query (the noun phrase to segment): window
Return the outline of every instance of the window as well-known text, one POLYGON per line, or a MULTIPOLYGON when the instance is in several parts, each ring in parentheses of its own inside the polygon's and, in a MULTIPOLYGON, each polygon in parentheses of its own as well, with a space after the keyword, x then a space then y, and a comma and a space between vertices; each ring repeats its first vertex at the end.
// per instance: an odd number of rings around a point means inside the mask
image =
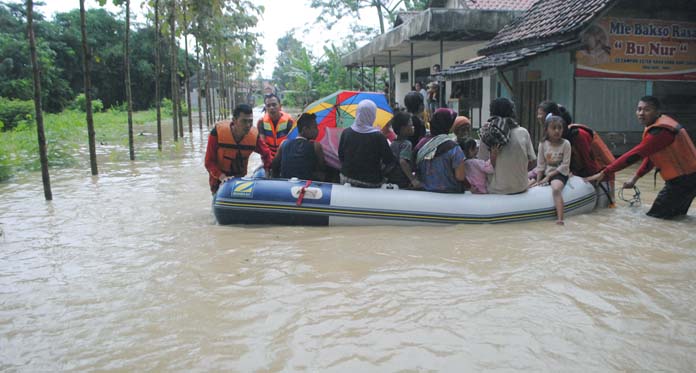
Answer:
POLYGON ((407 83, 409 82, 408 73, 409 72, 401 72, 400 75, 400 83, 407 83))

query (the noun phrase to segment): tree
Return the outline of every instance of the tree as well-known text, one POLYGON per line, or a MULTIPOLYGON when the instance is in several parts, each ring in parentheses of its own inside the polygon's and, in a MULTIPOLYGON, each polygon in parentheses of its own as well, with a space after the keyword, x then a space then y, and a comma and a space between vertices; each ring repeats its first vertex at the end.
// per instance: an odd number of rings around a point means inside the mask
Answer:
POLYGON ((98 175, 96 154, 95 135, 92 108, 91 84, 90 71, 91 54, 87 46, 86 22, 84 0, 80 0, 80 26, 82 37, 83 66, 84 80, 84 87, 86 102, 86 118, 88 130, 88 136, 90 156, 90 163, 92 175, 98 175))
MULTIPOLYGON (((16 36, 26 33, 27 28, 26 19, 26 4, 0 3, 0 78, 0 96, 13 99, 28 100, 33 100, 33 86, 29 43, 16 36)), ((38 62, 41 67, 42 109, 48 112, 59 112, 72 100, 74 93, 65 78, 66 72, 56 62, 57 53, 67 50, 64 44, 54 42, 51 37, 57 33, 51 23, 44 21, 42 15, 32 10, 32 16, 38 62)))
POLYGON ((277 40, 278 56, 276 66, 273 72, 273 79, 279 89, 284 90, 289 89, 288 85, 293 78, 290 73, 290 67, 294 58, 295 59, 300 55, 306 54, 308 53, 302 43, 294 37, 294 33, 291 31, 277 40))
MULTIPOLYGON (((126 97, 128 126, 129 152, 130 160, 135 160, 133 131, 132 108, 131 81, 130 74, 130 54, 129 47, 130 25, 130 0, 114 0, 114 5, 125 5, 125 29, 123 47, 124 84, 126 97)), ((105 4, 106 0, 100 0, 101 5, 105 4)))
POLYGON ((186 99, 187 106, 188 122, 189 133, 192 134, 192 110, 190 90, 189 79, 190 78, 188 58, 188 29, 189 25, 187 21, 186 14, 187 9, 185 1, 182 5, 183 24, 182 24, 184 40, 185 48, 185 67, 184 71, 185 73, 184 77, 185 81, 186 99))
POLYGON ((155 95, 157 123, 157 134, 158 150, 162 151, 162 139, 161 116, 161 107, 160 90, 161 72, 160 49, 160 31, 159 8, 159 0, 155 0, 153 5, 154 9, 155 43, 155 84, 155 95))
POLYGON ((48 164, 45 135, 44 130, 41 102, 41 87, 40 70, 38 64, 35 37, 33 27, 33 0, 27 0, 27 32, 30 46, 33 78, 34 94, 34 100, 36 115, 37 131, 39 146, 40 158, 45 199, 52 200, 52 194, 48 169, 48 164))
POLYGON ((316 21, 323 23, 330 29, 338 20, 347 15, 352 15, 356 24, 360 21, 360 9, 373 8, 377 13, 379 21, 381 34, 385 34, 385 20, 393 23, 399 11, 406 10, 421 10, 425 9, 429 1, 427 0, 320 0, 311 0, 311 7, 321 9, 321 15, 316 21))
POLYGON ((172 111, 173 129, 174 141, 178 141, 178 133, 179 135, 178 126, 178 76, 176 64, 177 60, 176 45, 176 35, 175 31, 176 19, 176 0, 170 0, 169 16, 170 44, 170 60, 171 62, 170 67, 171 83, 172 111))

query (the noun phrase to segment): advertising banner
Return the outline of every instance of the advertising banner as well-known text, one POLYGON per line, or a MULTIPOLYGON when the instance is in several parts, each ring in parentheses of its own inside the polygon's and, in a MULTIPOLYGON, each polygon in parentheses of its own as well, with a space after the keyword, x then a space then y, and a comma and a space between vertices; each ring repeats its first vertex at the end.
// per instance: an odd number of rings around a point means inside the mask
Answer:
POLYGON ((576 52, 576 77, 623 78, 653 80, 696 80, 696 23, 643 19, 635 19, 604 17, 593 25, 582 35, 583 47, 576 52))

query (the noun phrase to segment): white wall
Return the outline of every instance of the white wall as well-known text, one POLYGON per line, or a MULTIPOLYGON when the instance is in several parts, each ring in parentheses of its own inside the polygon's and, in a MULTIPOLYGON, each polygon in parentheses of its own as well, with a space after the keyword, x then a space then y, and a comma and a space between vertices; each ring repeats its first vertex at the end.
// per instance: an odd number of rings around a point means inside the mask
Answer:
MULTIPOLYGON (((410 70, 410 61, 408 61, 397 65, 396 64, 394 69, 395 89, 395 101, 402 107, 404 97, 410 90, 411 73, 410 70), (401 72, 408 72, 409 78, 407 82, 402 83, 399 81, 401 72)), ((482 41, 481 43, 474 44, 470 46, 457 49, 443 53, 443 64, 444 68, 454 65, 456 61, 463 61, 477 56, 476 51, 484 47, 486 42, 482 41)), ((419 58, 414 60, 414 71, 420 69, 429 68, 436 64, 440 64, 440 53, 427 57, 419 58)), ((446 94, 448 98, 451 91, 451 81, 446 81, 446 94)))

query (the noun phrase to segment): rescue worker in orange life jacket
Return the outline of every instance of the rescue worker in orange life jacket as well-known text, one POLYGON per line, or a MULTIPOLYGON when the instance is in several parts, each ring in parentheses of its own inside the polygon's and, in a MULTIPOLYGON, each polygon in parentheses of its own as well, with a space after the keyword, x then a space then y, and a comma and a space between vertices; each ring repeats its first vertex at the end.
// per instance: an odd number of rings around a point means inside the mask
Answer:
POLYGON ((265 113, 263 117, 257 122, 257 127, 260 135, 267 145, 270 150, 274 158, 280 145, 285 139, 293 128, 294 122, 292 118, 289 114, 282 112, 280 99, 275 94, 269 94, 264 97, 265 113))
POLYGON ((253 112, 251 106, 243 103, 234 108, 232 121, 224 120, 216 123, 209 136, 205 159, 205 166, 209 174, 209 182, 212 194, 216 193, 221 183, 232 177, 242 177, 246 175, 249 156, 254 152, 260 153, 267 175, 270 169, 272 159, 270 151, 258 134, 257 129, 253 127, 253 112))
POLYGON ((696 195, 696 149, 685 128, 670 117, 660 113, 660 101, 651 95, 640 98, 636 112, 638 120, 644 127, 643 138, 640 144, 633 148, 610 164, 602 171, 585 179, 590 182, 603 179, 604 175, 610 175, 634 163, 640 159, 644 159, 636 174, 628 181, 623 184, 623 188, 633 188, 638 179, 650 171, 653 167, 657 167, 665 183, 664 188, 660 191, 647 215, 658 218, 668 219, 687 214, 689 208, 696 195))

